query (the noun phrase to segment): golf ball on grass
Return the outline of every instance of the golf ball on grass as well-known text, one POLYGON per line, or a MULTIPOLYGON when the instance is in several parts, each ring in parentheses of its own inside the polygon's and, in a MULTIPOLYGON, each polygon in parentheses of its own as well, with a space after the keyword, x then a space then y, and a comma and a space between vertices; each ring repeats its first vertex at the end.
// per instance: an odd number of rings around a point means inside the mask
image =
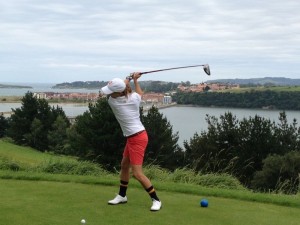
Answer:
POLYGON ((208 207, 208 200, 206 199, 202 199, 200 202, 200 206, 203 207, 208 207))
POLYGON ((85 218, 84 220, 83 218, 81 221, 81 224, 85 224, 86 222, 85 218))

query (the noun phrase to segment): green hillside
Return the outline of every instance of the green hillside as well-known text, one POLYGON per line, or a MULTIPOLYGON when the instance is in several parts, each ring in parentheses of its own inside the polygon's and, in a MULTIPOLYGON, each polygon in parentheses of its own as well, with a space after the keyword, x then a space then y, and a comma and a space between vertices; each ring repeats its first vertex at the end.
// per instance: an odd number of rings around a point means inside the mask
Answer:
POLYGON ((300 79, 294 79, 282 77, 264 77, 262 78, 257 78, 241 79, 237 78, 233 79, 225 79, 209 80, 206 82, 211 83, 227 83, 244 85, 247 84, 252 84, 259 85, 272 84, 278 86, 291 86, 300 85, 300 79))
MULTIPOLYGON (((10 160, 25 166, 35 166, 47 160, 62 159, 66 159, 66 157, 59 156, 48 153, 43 153, 39 151, 33 149, 29 147, 18 146, 2 140, 0 140, 0 157, 10 159, 10 160)), ((70 160, 74 160, 76 159, 67 158, 70 160)))
POLYGON ((236 89, 228 89, 217 91, 220 92, 226 92, 237 93, 241 93, 255 91, 267 91, 284 92, 300 92, 300 86, 276 86, 268 87, 261 86, 257 87, 244 87, 236 89))

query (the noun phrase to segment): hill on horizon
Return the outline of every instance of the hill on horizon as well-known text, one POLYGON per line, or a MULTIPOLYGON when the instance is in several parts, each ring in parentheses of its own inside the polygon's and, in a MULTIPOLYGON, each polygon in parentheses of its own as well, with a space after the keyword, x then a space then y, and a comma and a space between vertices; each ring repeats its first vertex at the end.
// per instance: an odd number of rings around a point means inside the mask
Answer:
POLYGON ((282 77, 266 77, 262 78, 257 78, 241 79, 237 78, 233 79, 224 79, 208 80, 207 83, 222 83, 241 84, 257 84, 261 85, 268 84, 272 84, 280 86, 295 86, 300 85, 300 79, 294 79, 282 77))
MULTIPOLYGON (((206 83, 224 83, 237 84, 244 85, 248 84, 261 85, 270 84, 278 86, 299 86, 300 84, 300 79, 294 79, 282 77, 266 77, 262 78, 258 78, 242 79, 237 78, 233 79, 223 79, 207 80, 206 83)), ((52 88, 61 88, 59 89, 74 88, 74 89, 78 88, 97 89, 102 87, 106 85, 108 81, 76 81, 72 82, 69 82, 59 83, 53 86, 52 88)), ((179 84, 183 82, 171 82, 159 81, 149 80, 147 81, 141 81, 140 84, 144 87, 146 87, 153 84, 162 84, 167 85, 168 83, 179 84)))

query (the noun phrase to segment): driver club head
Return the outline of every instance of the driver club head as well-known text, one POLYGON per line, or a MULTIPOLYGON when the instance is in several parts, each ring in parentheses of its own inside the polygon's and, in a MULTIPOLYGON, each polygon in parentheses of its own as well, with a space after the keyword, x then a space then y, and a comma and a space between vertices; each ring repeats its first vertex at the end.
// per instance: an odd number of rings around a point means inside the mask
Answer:
POLYGON ((210 68, 208 64, 205 64, 203 67, 203 69, 207 75, 208 75, 212 74, 210 72, 210 68))

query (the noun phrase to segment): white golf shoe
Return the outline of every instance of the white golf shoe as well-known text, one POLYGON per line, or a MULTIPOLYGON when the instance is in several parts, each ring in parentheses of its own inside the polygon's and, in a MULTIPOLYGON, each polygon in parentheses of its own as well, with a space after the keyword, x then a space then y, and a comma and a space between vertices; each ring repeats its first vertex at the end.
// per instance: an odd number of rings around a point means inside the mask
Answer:
POLYGON ((159 211, 160 210, 162 206, 162 202, 160 201, 158 201, 154 199, 152 199, 152 206, 150 210, 153 211, 159 211))
POLYGON ((120 204, 127 203, 127 199, 126 195, 125 197, 123 197, 119 195, 118 194, 115 198, 107 202, 109 203, 107 204, 114 205, 120 204))

